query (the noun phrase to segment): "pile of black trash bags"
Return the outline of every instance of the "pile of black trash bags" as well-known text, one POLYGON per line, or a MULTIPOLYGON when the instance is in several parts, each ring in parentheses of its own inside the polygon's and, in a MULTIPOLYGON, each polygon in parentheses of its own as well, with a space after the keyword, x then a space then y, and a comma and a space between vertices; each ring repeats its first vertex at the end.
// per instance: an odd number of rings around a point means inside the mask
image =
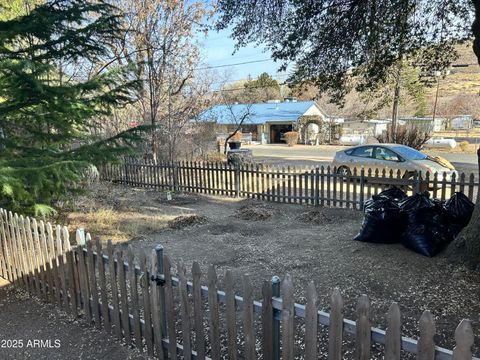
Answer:
POLYGON ((364 207, 365 216, 360 233, 354 239, 359 241, 377 243, 401 243, 408 248, 423 255, 431 257, 437 254, 450 243, 469 222, 475 205, 462 192, 457 192, 448 200, 444 202, 436 199, 432 199, 427 191, 408 197, 401 189, 394 187, 382 192, 366 201, 364 207))

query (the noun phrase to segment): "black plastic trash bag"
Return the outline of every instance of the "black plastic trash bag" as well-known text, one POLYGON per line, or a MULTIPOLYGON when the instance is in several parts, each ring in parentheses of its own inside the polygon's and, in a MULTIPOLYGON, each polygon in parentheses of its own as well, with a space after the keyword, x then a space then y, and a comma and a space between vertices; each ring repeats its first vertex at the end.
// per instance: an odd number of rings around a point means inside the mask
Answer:
POLYGON ((460 192, 456 192, 456 193, 452 195, 450 199, 445 203, 445 207, 447 211, 452 218, 455 223, 463 227, 467 226, 472 216, 475 205, 467 196, 460 192))
POLYGON ((470 220, 474 210, 475 204, 469 200, 467 196, 460 192, 457 192, 451 196, 451 198, 444 204, 445 208, 448 213, 449 217, 449 229, 453 238, 455 238, 465 226, 467 226, 470 220))
POLYGON ((398 205, 395 201, 385 196, 375 195, 365 203, 365 215, 361 230, 354 240, 365 242, 380 243, 396 243, 400 241, 400 236, 404 227, 404 221, 398 205))
POLYGON ((406 193, 400 189, 395 186, 381 192, 377 195, 373 195, 373 197, 365 201, 364 206, 364 213, 366 213, 372 206, 375 207, 375 203, 379 199, 383 197, 387 198, 397 203, 407 198, 408 197, 406 193))
POLYGON ((449 227, 449 216, 442 202, 430 199, 427 191, 420 194, 416 194, 403 201, 400 205, 402 213, 405 214, 407 223, 406 228, 401 238, 401 243, 408 248, 423 255, 431 257, 436 255, 449 243, 453 240, 452 232, 449 227))
POLYGON ((430 199, 430 195, 428 191, 423 191, 425 192, 415 194, 411 196, 406 198, 398 204, 402 211, 407 213, 418 210, 423 208, 427 208, 435 206, 434 200, 430 199))
POLYGON ((390 198, 390 199, 398 202, 403 200, 407 198, 408 196, 405 192, 397 187, 394 186, 390 188, 379 193, 378 196, 384 196, 390 198))

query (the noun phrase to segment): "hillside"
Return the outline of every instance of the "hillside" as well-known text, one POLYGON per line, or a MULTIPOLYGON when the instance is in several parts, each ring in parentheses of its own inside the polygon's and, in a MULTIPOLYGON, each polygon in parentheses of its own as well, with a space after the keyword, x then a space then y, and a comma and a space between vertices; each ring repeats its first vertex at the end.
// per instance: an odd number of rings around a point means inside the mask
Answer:
MULTIPOLYGON (((455 68, 455 67, 450 70, 450 74, 444 79, 440 79, 439 96, 444 97, 450 97, 460 95, 475 95, 479 93, 480 89, 480 67, 472 48, 471 44, 466 45, 462 45, 458 47, 460 54, 461 54, 459 59, 455 61, 455 64, 467 64, 468 67, 455 68)), ((430 90, 432 96, 434 96, 435 90, 435 87, 430 90)))
MULTIPOLYGON (((453 63, 458 64, 469 65, 465 67, 452 67, 449 75, 439 81, 439 89, 436 115, 439 116, 451 117, 457 115, 465 114, 472 115, 476 118, 480 118, 480 66, 479 66, 471 44, 463 45, 458 47, 460 54, 460 58, 453 63)), ((428 90, 430 110, 433 114, 434 100, 435 102, 436 85, 428 90)))

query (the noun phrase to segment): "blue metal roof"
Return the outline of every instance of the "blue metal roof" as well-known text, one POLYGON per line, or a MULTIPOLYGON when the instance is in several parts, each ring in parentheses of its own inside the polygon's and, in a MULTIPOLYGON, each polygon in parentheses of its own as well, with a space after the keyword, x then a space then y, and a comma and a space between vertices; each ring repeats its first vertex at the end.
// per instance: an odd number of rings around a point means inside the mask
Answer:
POLYGON ((302 101, 300 102, 290 102, 268 103, 249 104, 221 105, 214 106, 206 110, 199 115, 197 120, 202 121, 216 122, 220 124, 234 124, 240 121, 243 116, 248 112, 248 118, 243 122, 246 124, 263 124, 267 122, 280 121, 295 121, 307 111, 311 106, 315 104, 315 101, 302 101))

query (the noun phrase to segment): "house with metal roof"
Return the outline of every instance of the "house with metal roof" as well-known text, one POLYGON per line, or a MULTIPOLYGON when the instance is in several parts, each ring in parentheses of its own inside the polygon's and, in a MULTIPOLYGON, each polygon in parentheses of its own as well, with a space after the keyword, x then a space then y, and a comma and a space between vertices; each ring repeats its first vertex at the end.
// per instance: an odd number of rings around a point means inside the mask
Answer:
POLYGON ((234 131, 238 125, 242 122, 241 131, 245 134, 251 133, 253 140, 269 143, 279 143, 283 142, 283 133, 294 130, 298 131, 308 123, 323 122, 327 121, 327 115, 318 105, 315 101, 305 101, 287 100, 280 102, 280 101, 252 104, 217 105, 210 108, 201 113, 197 119, 199 121, 216 123, 222 131, 229 132, 234 131))

